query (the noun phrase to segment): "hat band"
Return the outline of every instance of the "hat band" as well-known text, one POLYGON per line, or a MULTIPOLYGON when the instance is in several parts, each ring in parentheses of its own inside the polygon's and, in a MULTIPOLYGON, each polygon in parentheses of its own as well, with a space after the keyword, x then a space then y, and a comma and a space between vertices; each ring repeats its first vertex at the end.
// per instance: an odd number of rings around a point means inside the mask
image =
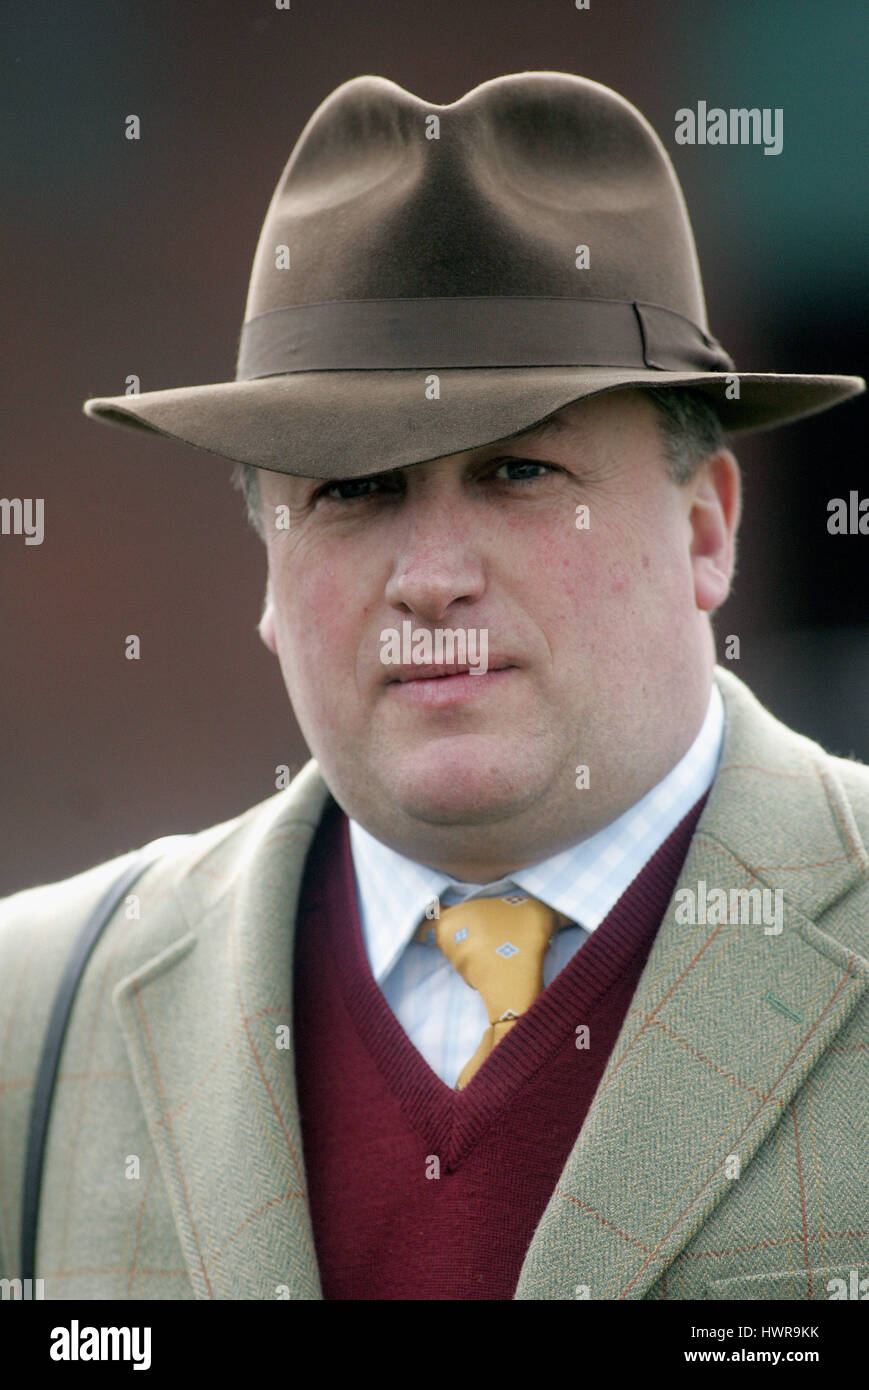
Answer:
POLYGON ((279 374, 335 370, 443 369, 492 367, 631 367, 694 372, 733 370, 733 361, 716 341, 685 316, 660 306, 635 301, 523 297, 478 297, 471 296, 327 302, 279 308, 254 317, 242 326, 236 380, 243 381, 279 374))

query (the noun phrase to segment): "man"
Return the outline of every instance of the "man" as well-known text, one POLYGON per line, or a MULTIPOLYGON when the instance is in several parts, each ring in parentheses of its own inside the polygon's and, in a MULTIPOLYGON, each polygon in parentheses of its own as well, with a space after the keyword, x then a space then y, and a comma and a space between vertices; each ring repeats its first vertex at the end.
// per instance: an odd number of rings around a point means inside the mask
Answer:
POLYGON ((285 791, 227 824, 153 845, 147 867, 133 855, 5 901, 0 919, 2 1273, 27 1277, 27 1230, 48 1298, 813 1299, 845 1296, 869 1276, 869 1203, 864 1176, 869 983, 869 774, 781 726, 715 658, 710 616, 728 596, 740 510, 739 467, 721 432, 763 427, 828 407, 864 388, 859 378, 740 373, 708 331, 690 224, 668 155, 640 113, 604 86, 565 74, 529 73, 489 81, 450 106, 432 108, 388 81, 363 77, 338 88, 310 119, 271 202, 254 264, 236 382, 87 402, 90 415, 169 434, 236 461, 268 555, 268 591, 259 631, 277 658, 312 760, 285 791), (81 966, 71 1010, 50 1011, 69 959, 81 966), (53 1092, 39 1061, 46 1033, 64 1042, 53 1092))

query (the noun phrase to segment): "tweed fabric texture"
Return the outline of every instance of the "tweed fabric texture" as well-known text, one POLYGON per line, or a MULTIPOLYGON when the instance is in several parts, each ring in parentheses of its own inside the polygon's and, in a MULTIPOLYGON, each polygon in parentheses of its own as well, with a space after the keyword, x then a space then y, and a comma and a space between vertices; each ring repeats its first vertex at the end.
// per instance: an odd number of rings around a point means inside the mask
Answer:
MULTIPOLYGON (((869 1119, 869 879, 865 841, 869 824, 869 769, 834 757, 777 722, 731 673, 716 670, 728 717, 721 764, 665 917, 594 1101, 527 1253, 516 1295, 520 1299, 824 1298, 836 1271, 869 1271, 869 1187, 865 1179, 866 1130, 869 1119), (722 889, 760 887, 783 892, 782 930, 774 935, 751 923, 681 924, 675 899, 701 882, 722 889)), ((307 851, 329 795, 313 761, 285 791, 226 824, 168 841, 163 857, 134 886, 139 903, 120 906, 91 956, 69 1023, 48 1134, 36 1268, 48 1299, 318 1299, 320 1287, 309 1217, 290 1039, 294 910, 307 851)), ((64 882, 28 890, 0 902, 0 1278, 16 1277, 27 1117, 50 1005, 73 939, 98 897, 132 858, 126 855, 64 882)))

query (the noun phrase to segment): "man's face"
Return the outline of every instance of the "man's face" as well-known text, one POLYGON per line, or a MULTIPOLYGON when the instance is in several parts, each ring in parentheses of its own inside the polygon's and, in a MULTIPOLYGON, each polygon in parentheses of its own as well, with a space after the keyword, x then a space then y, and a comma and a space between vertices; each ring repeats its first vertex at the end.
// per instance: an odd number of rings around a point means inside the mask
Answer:
POLYGON ((372 834, 408 856, 469 881, 484 881, 548 856, 608 823, 652 787, 690 746, 706 711, 714 656, 707 614, 727 596, 738 507, 736 462, 725 452, 681 488, 666 473, 660 424, 654 406, 634 390, 589 398, 564 409, 547 428, 476 450, 342 484, 261 472, 260 485, 270 584, 260 631, 277 656, 299 725, 337 802, 372 834), (462 630, 488 635, 488 672, 421 679, 412 665, 383 664, 384 630, 404 631, 462 630), (277 506, 290 507, 290 529, 274 528, 277 506), (589 768, 589 786, 577 789, 578 767, 589 768))

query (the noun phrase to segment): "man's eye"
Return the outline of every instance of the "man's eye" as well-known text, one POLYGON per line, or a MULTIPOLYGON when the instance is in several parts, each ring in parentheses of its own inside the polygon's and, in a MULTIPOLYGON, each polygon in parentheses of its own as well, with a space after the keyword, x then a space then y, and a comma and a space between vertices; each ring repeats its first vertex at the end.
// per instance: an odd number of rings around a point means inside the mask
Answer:
POLYGON ((382 486, 378 478, 362 477, 362 478, 337 481, 319 490, 317 496, 338 500, 347 501, 365 498, 374 494, 371 489, 382 486))
POLYGON ((552 466, 535 460, 509 459, 502 461, 495 470, 495 476, 501 476, 504 481, 530 481, 556 471, 552 466), (502 470, 510 470, 509 476, 503 475, 502 470), (541 470, 536 473, 532 470, 541 470))
MULTIPOLYGON (((315 495, 315 500, 322 498, 344 502, 367 499, 382 493, 400 490, 387 474, 334 481, 321 487, 315 495)), ((529 482, 558 471, 554 466, 534 460, 506 459, 497 464, 491 476, 498 477, 500 481, 517 482, 529 482)))

